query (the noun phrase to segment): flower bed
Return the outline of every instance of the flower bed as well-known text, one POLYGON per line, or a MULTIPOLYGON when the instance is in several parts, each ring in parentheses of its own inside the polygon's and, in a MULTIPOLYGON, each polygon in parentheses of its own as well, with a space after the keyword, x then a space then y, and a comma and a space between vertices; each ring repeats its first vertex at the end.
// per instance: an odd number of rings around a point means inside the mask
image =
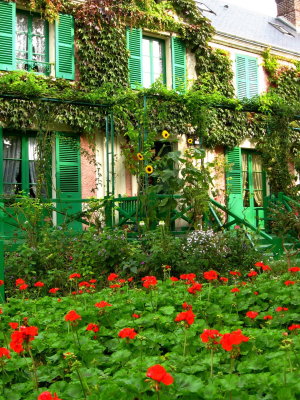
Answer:
POLYGON ((208 271, 200 278, 191 273, 172 278, 168 276, 170 269, 165 266, 165 281, 159 281, 154 276, 144 277, 142 281, 120 279, 116 274, 110 274, 107 288, 97 292, 97 281, 87 282, 75 273, 71 278, 74 294, 59 298, 59 290, 51 290, 48 296, 29 299, 30 290, 36 297, 42 288, 41 284, 30 287, 30 282, 17 281, 17 289, 24 299, 12 298, 1 308, 0 345, 0 362, 3 385, 0 389, 0 400, 69 400, 73 399, 104 400, 178 399, 233 399, 299 399, 300 393, 299 369, 300 365, 299 314, 300 297, 297 278, 299 267, 279 277, 272 277, 268 269, 258 262, 255 270, 241 277, 239 271, 233 271, 222 277, 214 271, 208 271))

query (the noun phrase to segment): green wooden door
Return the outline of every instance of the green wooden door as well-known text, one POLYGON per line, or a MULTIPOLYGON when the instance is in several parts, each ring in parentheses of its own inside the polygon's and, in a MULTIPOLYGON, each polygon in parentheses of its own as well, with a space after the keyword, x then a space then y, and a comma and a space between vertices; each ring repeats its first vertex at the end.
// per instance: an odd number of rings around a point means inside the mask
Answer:
MULTIPOLYGON (((57 204, 58 213, 57 214, 57 226, 67 222, 71 216, 74 216, 82 211, 81 202, 81 179, 80 156, 80 137, 76 135, 57 133, 56 138, 56 197, 60 200, 57 204)), ((74 220, 67 225, 75 230, 79 231, 83 228, 81 222, 74 220)))
POLYGON ((242 150, 242 175, 243 197, 243 206, 244 214, 248 221, 257 227, 264 228, 264 207, 263 200, 266 195, 266 175, 262 167, 262 162, 260 154, 252 150, 242 150))

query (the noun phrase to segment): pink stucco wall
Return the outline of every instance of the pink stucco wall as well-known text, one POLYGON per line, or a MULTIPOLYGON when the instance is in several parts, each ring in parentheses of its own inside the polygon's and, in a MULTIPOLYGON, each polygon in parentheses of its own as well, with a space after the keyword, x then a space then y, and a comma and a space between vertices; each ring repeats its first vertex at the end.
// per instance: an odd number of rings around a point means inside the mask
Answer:
POLYGON ((92 196, 96 196, 96 176, 95 157, 94 152, 89 146, 88 140, 85 136, 81 136, 80 143, 83 150, 81 153, 81 176, 82 194, 82 198, 88 198, 92 196))

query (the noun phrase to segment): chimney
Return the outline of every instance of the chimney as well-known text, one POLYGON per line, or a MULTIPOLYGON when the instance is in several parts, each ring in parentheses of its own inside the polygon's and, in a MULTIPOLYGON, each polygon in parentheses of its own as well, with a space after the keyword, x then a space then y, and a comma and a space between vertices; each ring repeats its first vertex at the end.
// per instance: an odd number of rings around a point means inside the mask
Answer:
POLYGON ((300 31, 300 0, 275 0, 277 4, 277 16, 280 17, 284 17, 291 23, 295 26, 297 31, 300 31))

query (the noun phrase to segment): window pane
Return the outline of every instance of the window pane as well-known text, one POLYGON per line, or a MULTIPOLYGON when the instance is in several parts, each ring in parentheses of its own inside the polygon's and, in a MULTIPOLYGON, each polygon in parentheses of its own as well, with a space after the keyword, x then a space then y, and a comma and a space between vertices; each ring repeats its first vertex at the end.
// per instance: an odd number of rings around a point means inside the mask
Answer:
POLYGON ((17 59, 26 60, 28 59, 28 16, 27 16, 23 14, 17 14, 16 18, 17 22, 16 31, 17 32, 16 39, 16 51, 17 65, 17 69, 28 70, 28 66, 26 62, 18 62, 21 61, 17 59))
POLYGON ((34 17, 32 19, 32 34, 35 35, 45 36, 45 21, 40 18, 34 17))
POLYGON ((150 56, 150 40, 143 38, 142 45, 142 52, 143 56, 150 56))
POLYGON ((3 184, 4 194, 8 194, 11 195, 16 194, 22 190, 21 179, 21 141, 20 137, 16 136, 11 136, 7 137, 3 137, 3 184))

